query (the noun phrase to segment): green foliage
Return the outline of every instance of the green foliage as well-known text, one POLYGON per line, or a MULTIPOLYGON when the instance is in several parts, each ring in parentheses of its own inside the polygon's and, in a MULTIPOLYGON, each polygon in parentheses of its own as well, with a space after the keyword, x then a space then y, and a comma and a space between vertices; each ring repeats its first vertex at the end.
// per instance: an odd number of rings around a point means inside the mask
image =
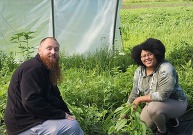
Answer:
POLYGON ((60 89, 65 100, 68 104, 73 113, 79 121, 84 130, 88 135, 92 134, 95 135, 95 134, 106 135, 107 129, 104 125, 105 120, 109 113, 110 113, 116 108, 122 104, 127 100, 128 90, 131 89, 134 70, 137 68, 134 66, 130 66, 125 73, 121 72, 117 69, 113 69, 112 71, 108 71, 102 72, 97 69, 89 70, 73 68, 64 71, 65 81, 60 85, 60 89))
POLYGON ((193 58, 192 56, 193 52, 193 45, 191 45, 187 43, 184 41, 182 41, 181 44, 177 45, 176 46, 174 49, 169 52, 168 57, 168 61, 173 64, 176 68, 178 72, 179 78, 179 82, 181 85, 181 86, 187 94, 188 98, 189 106, 188 108, 192 108, 193 106, 193 100, 192 93, 193 95, 192 89, 193 67, 193 62, 192 64, 193 58))
POLYGON ((4 93, 5 92, 10 80, 10 76, 13 70, 18 66, 17 63, 15 63, 13 55, 13 53, 11 53, 8 55, 4 54, 1 50, 0 52, 0 75, 1 79, 0 84, 1 88, 0 86, 0 95, 1 97, 4 93))
POLYGON ((14 70, 15 68, 16 66, 17 68, 17 63, 15 61, 14 56, 12 52, 8 55, 4 53, 2 53, 4 52, 0 50, 0 71, 4 74, 5 74, 14 70))
POLYGON ((193 56, 192 58, 193 50, 193 44, 191 45, 184 41, 181 41, 181 44, 176 45, 174 49, 169 52, 168 57, 168 62, 169 60, 172 64, 177 66, 177 65, 179 66, 180 65, 182 66, 187 64, 188 63, 193 66, 192 64, 193 64, 192 62, 191 64, 190 61, 193 61, 193 56))
POLYGON ((4 118, 4 113, 5 109, 7 96, 6 91, 2 92, 1 90, 0 97, 0 133, 5 134, 6 134, 5 125, 4 126, 4 121, 3 116, 4 118))
POLYGON ((18 45, 19 50, 20 48, 20 52, 17 53, 21 53, 23 57, 23 60, 26 60, 32 57, 31 55, 34 53, 34 47, 30 46, 29 44, 29 40, 33 39, 35 37, 31 36, 31 34, 35 33, 30 31, 28 32, 21 32, 14 35, 16 36, 11 37, 12 44, 13 43, 19 44, 18 45))
POLYGON ((177 68, 179 76, 179 81, 181 85, 181 86, 184 90, 187 95, 188 99, 188 108, 193 108, 193 99, 192 94, 193 96, 192 88, 193 76, 192 72, 193 74, 193 67, 192 60, 189 60, 186 64, 182 65, 178 66, 180 67, 177 66, 177 68))
POLYGON ((98 50, 94 53, 90 53, 86 55, 88 56, 80 55, 66 56, 63 54, 62 53, 60 58, 62 66, 64 69, 77 68, 81 68, 87 70, 96 70, 96 69, 101 72, 105 71, 109 71, 113 68, 117 66, 120 71, 125 72, 128 66, 132 64, 133 64, 133 60, 131 59, 130 48, 129 48, 126 50, 119 51, 115 51, 113 55, 111 54, 113 53, 109 52, 107 48, 102 48, 104 49, 98 50))
POLYGON ((111 125, 108 131, 108 134, 112 135, 146 135, 148 131, 148 134, 152 133, 151 132, 149 128, 140 120, 140 115, 141 109, 140 107, 136 108, 136 107, 136 106, 132 104, 128 105, 127 104, 123 104, 122 106, 117 108, 114 112, 112 116, 105 122, 110 123, 111 123, 111 125), (135 108, 137 109, 135 110, 133 109, 135 108))
POLYGON ((0 133, 5 133, 5 128, 4 121, 3 116, 4 118, 4 112, 6 104, 7 96, 7 89, 9 84, 10 78, 11 75, 13 71, 17 66, 17 65, 14 61, 13 53, 11 53, 8 55, 7 55, 1 51, 0 52, 0 78, 1 76, 0 84, 1 88, 0 86, 0 133))

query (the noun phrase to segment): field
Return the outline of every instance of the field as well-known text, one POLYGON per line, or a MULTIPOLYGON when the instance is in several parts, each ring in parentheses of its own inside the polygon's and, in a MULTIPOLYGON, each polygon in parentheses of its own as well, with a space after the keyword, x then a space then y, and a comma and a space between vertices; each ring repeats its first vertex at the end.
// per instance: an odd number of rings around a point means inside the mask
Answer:
MULTIPOLYGON (((123 135, 127 133, 130 135, 143 135, 150 134, 150 130, 139 120, 140 107, 134 114, 132 107, 125 107, 129 93, 132 87, 134 70, 137 68, 130 57, 130 51, 133 46, 138 44, 151 37, 160 39, 166 46, 166 59, 174 65, 178 73, 180 84, 188 96, 188 100, 189 104, 188 109, 193 108, 193 99, 191 95, 193 95, 192 87, 193 85, 193 56, 192 58, 193 50, 193 2, 191 1, 163 1, 159 2, 147 0, 124 0, 120 13, 121 13, 121 24, 123 44, 124 48, 120 52, 116 50, 113 56, 108 54, 108 51, 104 50, 100 50, 93 54, 91 54, 86 58, 81 55, 76 55, 68 57, 61 55, 61 63, 64 76, 64 82, 59 85, 63 98, 67 103, 79 122, 86 135, 105 135, 109 134, 114 135, 123 135), (128 114, 129 119, 118 119, 126 113, 128 114)), ((14 62, 13 52, 7 55, 0 51, 0 77, 1 75, 0 88, 0 134, 6 134, 3 118, 5 105, 6 105, 7 89, 11 76, 18 64, 14 62)))

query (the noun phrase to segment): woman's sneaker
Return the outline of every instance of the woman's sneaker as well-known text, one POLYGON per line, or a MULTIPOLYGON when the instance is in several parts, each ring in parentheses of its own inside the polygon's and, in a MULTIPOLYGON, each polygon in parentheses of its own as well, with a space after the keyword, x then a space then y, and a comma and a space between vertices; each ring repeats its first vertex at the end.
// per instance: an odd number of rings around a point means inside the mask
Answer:
POLYGON ((173 119, 169 119, 169 124, 173 127, 178 127, 179 126, 179 122, 178 118, 171 118, 173 119))
POLYGON ((168 135, 168 134, 167 130, 165 133, 162 133, 157 130, 158 131, 153 132, 153 135, 168 135))

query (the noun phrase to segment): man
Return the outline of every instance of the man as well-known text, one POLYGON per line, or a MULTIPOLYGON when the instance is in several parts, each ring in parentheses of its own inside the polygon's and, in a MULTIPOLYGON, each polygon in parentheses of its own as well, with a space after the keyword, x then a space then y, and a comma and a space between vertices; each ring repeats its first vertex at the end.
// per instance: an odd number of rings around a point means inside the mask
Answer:
POLYGON ((61 81, 61 75, 59 63, 59 44, 55 38, 51 37, 47 37, 42 40, 38 49, 38 54, 33 58, 21 64, 19 68, 15 71, 12 77, 8 90, 8 97, 4 120, 7 130, 8 135, 56 135, 82 135, 84 134, 78 123, 75 119, 71 114, 66 104, 63 100, 61 96, 58 88, 57 83, 61 81))

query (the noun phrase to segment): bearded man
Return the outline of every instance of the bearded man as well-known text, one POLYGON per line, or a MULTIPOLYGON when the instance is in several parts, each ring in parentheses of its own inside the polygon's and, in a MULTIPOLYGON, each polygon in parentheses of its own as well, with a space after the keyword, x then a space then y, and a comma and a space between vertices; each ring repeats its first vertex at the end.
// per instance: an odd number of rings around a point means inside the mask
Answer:
POLYGON ((19 66, 13 74, 8 90, 8 97, 7 102, 4 119, 8 135, 82 135, 84 134, 81 128, 76 120, 72 115, 66 104, 63 100, 58 89, 57 84, 62 80, 61 70, 59 64, 59 44, 55 38, 51 37, 46 37, 41 41, 38 49, 38 53, 35 57, 31 59, 26 61, 19 66))

